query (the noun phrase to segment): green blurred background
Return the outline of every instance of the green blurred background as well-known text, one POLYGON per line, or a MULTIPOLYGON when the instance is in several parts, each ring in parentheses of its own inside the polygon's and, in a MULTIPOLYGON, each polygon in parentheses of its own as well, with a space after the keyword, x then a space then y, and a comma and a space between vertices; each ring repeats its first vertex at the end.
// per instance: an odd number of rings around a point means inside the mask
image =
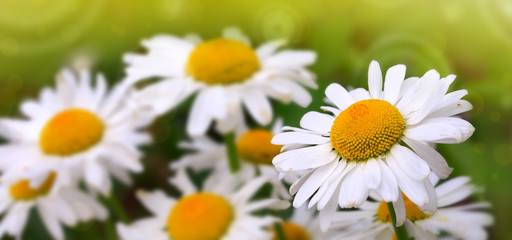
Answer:
MULTIPOLYGON (((0 116, 15 116, 19 114, 18 105, 22 99, 36 97, 41 86, 53 84, 55 74, 62 67, 92 66, 93 70, 104 72, 113 83, 123 77, 122 55, 127 52, 141 50, 140 40, 161 33, 181 35, 188 33, 197 33, 205 39, 218 36, 224 27, 237 26, 247 33, 256 45, 277 38, 288 38, 288 47, 315 50, 319 59, 312 69, 317 73, 320 89, 311 92, 316 96, 309 109, 318 109, 322 104, 323 90, 330 82, 338 82, 345 86, 366 87, 368 63, 373 59, 378 60, 383 69, 399 63, 407 64, 407 76, 421 75, 434 67, 444 76, 455 73, 457 77, 451 89, 468 89, 469 94, 466 98, 474 105, 474 109, 463 116, 476 127, 475 134, 465 143, 458 145, 441 145, 439 149, 455 169, 453 176, 469 175, 482 190, 475 199, 491 201, 495 224, 490 230, 492 239, 512 239, 512 206, 512 147, 512 0, 441 0, 427 1, 405 0, 301 0, 259 1, 237 0, 232 1, 170 0, 131 1, 121 0, 0 0, 0 116)), ((155 137, 155 145, 145 148, 147 172, 135 176, 138 182, 133 188, 117 187, 116 194, 122 195, 123 205, 129 209, 132 216, 144 215, 144 211, 132 196, 133 189, 163 187, 173 192, 166 182, 168 175, 167 162, 178 157, 182 153, 175 147, 178 140, 186 139, 182 128, 188 114, 186 103, 160 119, 149 129, 155 137)), ((284 116, 286 124, 297 125, 300 118, 307 110, 297 106, 275 103, 276 115, 284 116)), ((89 223, 67 232, 72 239, 91 239, 93 235, 84 236, 79 231, 90 232, 90 228, 100 228, 97 223, 89 223)), ((34 231, 25 234, 26 239, 40 239, 46 235, 40 224, 33 220, 30 225, 34 231)))

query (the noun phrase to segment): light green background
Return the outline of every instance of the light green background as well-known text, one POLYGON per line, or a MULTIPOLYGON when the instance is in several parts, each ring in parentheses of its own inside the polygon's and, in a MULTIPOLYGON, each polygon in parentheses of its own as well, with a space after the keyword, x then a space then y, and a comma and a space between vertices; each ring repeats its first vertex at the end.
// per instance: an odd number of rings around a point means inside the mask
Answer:
MULTIPOLYGON (((249 35, 255 44, 277 38, 288 38, 288 47, 311 49, 318 53, 318 60, 312 69, 317 73, 320 89, 313 92, 315 99, 309 109, 318 109, 322 104, 323 89, 331 82, 338 82, 345 86, 366 87, 366 73, 369 62, 373 59, 379 60, 383 69, 402 62, 407 65, 407 76, 421 75, 433 67, 443 75, 456 74, 457 78, 451 89, 467 88, 470 94, 466 97, 474 106, 474 110, 462 116, 471 121, 476 128, 475 134, 465 143, 458 145, 443 145, 438 147, 455 170, 453 175, 469 175, 482 191, 475 199, 491 201, 496 223, 490 230, 492 239, 512 239, 512 206, 512 74, 512 0, 439 0, 427 1, 405 0, 304 0, 258 1, 238 0, 234 1, 166 0, 131 1, 123 0, 0 0, 0 114, 5 117, 18 115, 17 105, 24 98, 35 97, 42 86, 53 84, 54 75, 62 67, 89 64, 97 71, 104 72, 112 82, 123 77, 122 53, 141 50, 140 40, 162 33, 182 35, 193 31, 206 38, 216 37, 225 26, 237 26, 249 35)), ((156 185, 169 188, 165 182, 169 173, 165 170, 167 161, 181 155, 174 145, 185 136, 181 127, 186 120, 187 109, 185 105, 167 115, 152 127, 157 144, 147 149, 148 155, 145 160, 149 172, 138 176, 138 187, 152 188, 156 185)), ((291 105, 276 104, 276 115, 283 115, 287 124, 297 125, 299 119, 307 110, 291 105)), ((116 190, 124 197, 123 204, 135 212, 144 212, 131 195, 135 187, 116 190)), ((76 239, 86 239, 79 231, 90 232, 91 223, 68 232, 76 239)), ((31 226, 36 230, 42 227, 32 220, 31 226)))

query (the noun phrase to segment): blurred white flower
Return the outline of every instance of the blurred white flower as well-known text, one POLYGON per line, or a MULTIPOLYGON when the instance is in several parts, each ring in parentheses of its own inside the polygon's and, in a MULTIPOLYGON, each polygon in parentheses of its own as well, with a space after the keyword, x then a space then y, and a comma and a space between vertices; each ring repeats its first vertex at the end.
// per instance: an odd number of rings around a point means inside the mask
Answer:
POLYGON ((0 214, 5 214, 0 222, 0 238, 5 234, 13 236, 20 239, 31 209, 36 208, 41 219, 53 238, 58 239, 64 239, 64 235, 61 224, 71 227, 76 225, 80 221, 84 222, 94 219, 104 220, 107 216, 107 211, 92 197, 75 187, 63 186, 56 181, 57 173, 53 171, 46 173, 43 182, 34 188, 29 179, 21 179, 11 184, 2 183, 0 186, 0 214))
MULTIPOLYGON (((493 217, 489 214, 481 211, 480 209, 489 207, 489 204, 483 202, 477 203, 459 204, 475 192, 475 187, 469 183, 469 177, 457 177, 434 187, 438 197, 439 208, 436 213, 430 215, 423 212, 411 201, 404 194, 405 202, 396 210, 405 212, 406 217, 405 222, 407 231, 410 237, 423 240, 436 239, 443 232, 456 239, 479 240, 483 240, 488 238, 485 228, 489 226, 493 223, 493 217)), ((388 209, 384 201, 378 202, 372 202, 368 201, 361 205, 360 210, 356 211, 337 212, 334 216, 331 228, 341 230, 335 239, 392 239, 393 235, 393 229, 390 218, 388 209)), ((436 186, 438 178, 432 177, 432 184, 436 186)), ((375 195, 376 200, 382 200, 375 195)))
POLYGON ((38 100, 27 100, 22 103, 20 109, 25 118, 19 119, 0 118, 0 135, 9 141, 0 147, 0 170, 4 172, 3 180, 9 182, 15 181, 20 177, 30 179, 33 187, 39 185, 46 177, 48 171, 56 171, 58 182, 69 183, 71 178, 78 176, 84 179, 90 189, 99 191, 104 194, 109 194, 111 187, 110 175, 118 178, 127 184, 130 180, 127 171, 139 172, 143 169, 140 161, 141 153, 136 147, 150 142, 150 136, 139 130, 152 120, 144 118, 149 114, 141 114, 141 110, 127 104, 130 86, 125 80, 108 92, 106 79, 99 73, 96 78, 96 85, 92 87, 90 72, 81 70, 76 76, 68 70, 64 70, 57 76, 56 89, 44 88, 41 92, 38 100))
MULTIPOLYGON (((279 132, 282 125, 282 121, 277 119, 272 131, 264 129, 251 129, 239 134, 236 140, 237 149, 241 162, 242 171, 247 173, 245 176, 247 180, 254 178, 258 173, 269 178, 268 180, 272 185, 271 197, 280 197, 284 199, 290 199, 291 197, 286 187, 278 177, 278 173, 273 166, 271 162, 273 158, 279 153, 282 146, 271 144, 272 137, 279 132)), ((185 167, 196 171, 200 171, 214 168, 217 171, 223 171, 228 174, 229 169, 225 144, 219 143, 205 136, 193 137, 189 142, 180 142, 180 148, 191 151, 179 159, 171 163, 171 168, 176 169, 185 167)))
POLYGON ((222 37, 203 42, 197 37, 180 38, 161 34, 141 43, 147 48, 147 54, 128 54, 123 58, 128 65, 126 70, 129 80, 138 81, 155 77, 162 80, 145 87, 136 94, 138 104, 152 107, 154 114, 159 115, 170 110, 190 96, 197 93, 188 118, 187 131, 190 135, 204 135, 213 120, 216 124, 216 129, 223 134, 245 127, 243 105, 249 113, 261 126, 271 123, 273 113, 269 97, 287 103, 292 101, 304 107, 308 106, 311 101, 311 96, 304 87, 316 88, 315 76, 305 68, 315 62, 316 54, 311 51, 283 50, 277 51, 285 41, 275 41, 266 43, 256 49, 252 48, 248 38, 237 29, 227 28, 222 37))
POLYGON ((245 177, 240 174, 233 175, 222 172, 213 172, 205 181, 201 190, 197 189, 186 174, 183 168, 177 171, 176 176, 170 180, 182 193, 182 197, 177 199, 166 196, 162 191, 158 190, 152 192, 138 191, 137 196, 146 208, 151 212, 154 216, 139 220, 130 225, 118 224, 117 229, 121 239, 129 240, 152 239, 156 240, 175 239, 226 239, 230 240, 251 239, 270 239, 271 233, 266 230, 280 219, 267 215, 253 215, 252 212, 267 209, 283 209, 289 207, 289 202, 275 199, 250 200, 267 180, 264 176, 244 182, 245 177))
POLYGON ((474 130, 473 126, 465 120, 452 116, 472 109, 471 103, 461 99, 468 91, 463 90, 447 93, 448 88, 455 78, 454 74, 442 79, 435 70, 428 71, 422 78, 413 77, 405 80, 405 65, 395 65, 387 71, 383 89, 382 74, 378 63, 374 61, 370 64, 368 76, 369 91, 360 88, 349 91, 337 84, 330 84, 325 91, 328 102, 335 105, 321 108, 331 114, 311 112, 304 115, 300 122, 301 128, 285 127, 283 132, 273 138, 272 143, 283 145, 284 152, 274 158, 273 163, 278 171, 284 174, 306 171, 290 188, 290 192, 296 195, 293 203, 294 207, 299 207, 311 198, 308 207, 317 204, 318 210, 323 210, 327 221, 322 221, 324 229, 328 225, 330 217, 338 205, 343 208, 359 207, 367 198, 370 190, 374 190, 387 202, 397 202, 401 191, 423 210, 431 213, 435 212, 437 206, 435 192, 428 178, 432 171, 443 178, 447 177, 452 170, 441 155, 428 144, 435 143, 461 143, 471 136, 474 130))
MULTIPOLYGON (((317 240, 331 239, 338 234, 336 230, 330 231, 322 231, 320 225, 318 215, 316 215, 317 211, 314 209, 308 209, 307 206, 303 206, 294 210, 290 218, 282 223, 283 229, 286 239, 295 240, 317 240)), ((272 239, 278 239, 276 235, 272 239)))

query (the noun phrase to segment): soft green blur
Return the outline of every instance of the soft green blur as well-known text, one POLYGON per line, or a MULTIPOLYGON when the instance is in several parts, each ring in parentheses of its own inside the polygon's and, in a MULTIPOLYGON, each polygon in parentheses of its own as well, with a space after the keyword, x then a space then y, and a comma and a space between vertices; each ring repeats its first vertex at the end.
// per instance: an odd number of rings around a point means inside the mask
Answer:
MULTIPOLYGON (((451 89, 468 89, 469 94, 466 98, 474 105, 474 109, 463 116, 476 127, 476 132, 468 141, 459 145, 443 145, 438 147, 454 170, 453 176, 468 174, 483 191, 475 199, 491 201, 495 224, 490 230, 492 239, 512 239, 511 217, 512 179, 512 0, 443 0, 426 1, 404 0, 261 0, 257 1, 241 0, 226 1, 172 0, 128 1, 121 0, 0 0, 0 116, 14 116, 18 114, 17 106, 22 99, 36 97, 41 87, 53 84, 55 74, 62 67, 75 67, 92 66, 94 70, 104 72, 112 82, 123 78, 122 54, 141 50, 140 40, 159 34, 176 34, 197 33, 205 39, 218 36, 224 27, 237 26, 251 37, 256 45, 275 38, 286 38, 290 48, 314 49, 318 54, 318 60, 313 69, 318 77, 320 88, 312 92, 316 97, 309 109, 318 109, 322 104, 323 90, 330 82, 338 82, 345 86, 366 87, 368 64, 373 59, 378 60, 383 69, 399 63, 407 64, 407 76, 421 75, 430 69, 437 69, 443 77, 451 73, 458 76, 451 89)), ((185 104, 159 120, 151 129, 156 139, 156 145, 147 148, 146 173, 137 175, 138 185, 129 189, 120 187, 117 192, 124 197, 123 203, 133 211, 132 216, 139 216, 142 208, 131 195, 136 187, 153 189, 157 186, 170 188, 165 182, 170 173, 166 169, 167 160, 177 158, 181 152, 175 148, 177 141, 185 138, 182 127, 188 114, 185 104)), ((300 118, 307 110, 294 105, 275 104, 276 115, 284 116, 286 124, 297 125, 300 118)), ((86 224, 68 232, 75 239, 91 239, 95 236, 83 236, 92 225, 86 224)), ((40 238, 39 233, 27 233, 27 239, 40 238)), ((41 224, 31 220, 30 227, 42 229, 41 224)), ((99 224, 93 222, 92 227, 100 229, 99 224)))

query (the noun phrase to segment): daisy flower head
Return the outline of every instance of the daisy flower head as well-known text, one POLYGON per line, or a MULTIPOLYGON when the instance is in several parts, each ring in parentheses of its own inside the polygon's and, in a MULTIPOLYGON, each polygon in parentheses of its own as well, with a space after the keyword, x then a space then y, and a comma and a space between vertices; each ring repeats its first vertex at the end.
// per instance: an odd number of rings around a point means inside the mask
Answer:
POLYGON ((4 215, 0 223, 0 237, 6 234, 18 238, 20 238, 29 216, 30 210, 35 207, 46 228, 54 239, 64 239, 64 235, 61 224, 71 227, 76 225, 77 223, 96 219, 104 220, 107 216, 107 212, 102 205, 97 202, 95 198, 75 187, 61 185, 56 179, 57 175, 56 171, 46 172, 44 180, 38 185, 33 187, 30 180, 21 178, 17 181, 11 184, 7 184, 3 182, 0 186, 0 214, 4 215))
POLYGON ((390 68, 386 74, 383 88, 381 71, 378 62, 372 61, 369 68, 368 79, 369 91, 361 88, 348 91, 338 84, 330 84, 325 91, 326 97, 333 106, 322 107, 328 114, 313 111, 305 114, 300 122, 301 128, 285 127, 283 132, 273 138, 273 143, 284 145, 285 151, 274 158, 273 163, 278 171, 283 173, 304 172, 289 190, 296 195, 293 203, 295 207, 300 206, 310 198, 309 206, 317 205, 318 211, 327 208, 332 213, 338 205, 343 208, 358 207, 366 200, 370 191, 374 190, 387 202, 397 202, 400 190, 424 211, 434 212, 436 208, 435 193, 428 177, 432 171, 444 179, 452 172, 445 160, 430 144, 437 143, 461 143, 472 135, 474 128, 470 123, 453 115, 472 109, 471 103, 461 99, 468 91, 462 90, 447 93, 448 88, 455 78, 454 74, 442 79, 435 70, 428 71, 424 76, 405 79, 405 65, 397 65, 390 68))
POLYGON ((237 29, 227 28, 220 38, 216 38, 203 42, 197 37, 182 38, 166 35, 160 35, 141 42, 147 49, 147 54, 128 54, 123 58, 128 65, 126 70, 129 80, 138 81, 149 78, 158 78, 162 80, 140 90, 137 95, 138 104, 152 107, 154 114, 160 115, 173 108, 191 95, 197 93, 190 112, 187 128, 188 135, 203 135, 214 121, 218 132, 225 133, 235 131, 245 126, 243 108, 247 109, 250 116, 261 125, 269 125, 273 114, 269 97, 285 103, 294 102, 304 107, 308 105, 312 99, 305 87, 316 88, 315 76, 305 68, 315 62, 316 54, 311 51, 288 50, 278 51, 285 41, 268 42, 257 48, 251 47, 250 40, 237 29))
MULTIPOLYGON (((282 120, 278 119, 274 125, 272 131, 265 129, 249 129, 239 134, 236 139, 237 151, 240 158, 242 171, 246 173, 247 180, 253 178, 258 173, 267 177, 272 186, 271 197, 279 197, 285 199, 291 198, 287 188, 279 178, 278 173, 272 165, 272 159, 279 153, 282 146, 272 144, 271 141, 274 135, 278 133, 282 126, 282 120)), ((196 136, 190 141, 180 143, 180 147, 191 152, 171 163, 171 169, 177 169, 185 167, 197 171, 201 171, 211 169, 215 169, 215 171, 229 171, 228 160, 226 145, 217 142, 205 136, 196 136)))
POLYGON ((25 100, 20 107, 23 119, 0 118, 0 136, 4 137, 8 143, 0 147, 0 152, 3 157, 0 161, 0 168, 4 173, 4 181, 11 182, 18 179, 20 174, 25 178, 30 179, 32 184, 37 185, 43 181, 50 170, 57 173, 56 181, 71 182, 71 178, 75 176, 81 176, 90 188, 106 194, 110 192, 111 185, 110 174, 125 182, 129 182, 128 171, 138 172, 142 170, 142 166, 139 161, 141 154, 137 147, 150 141, 149 135, 139 131, 147 122, 139 112, 126 102, 130 87, 125 80, 108 92, 106 79, 101 74, 97 74, 95 85, 91 83, 92 78, 90 72, 83 70, 76 74, 68 70, 63 70, 58 75, 56 81, 56 88, 44 88, 40 93, 38 100, 25 100))
MULTIPOLYGON (((403 211, 405 218, 400 220, 405 222, 408 233, 416 239, 437 239, 440 235, 457 239, 480 240, 488 238, 485 228, 489 226, 493 223, 493 219, 491 215, 480 210, 489 207, 489 204, 484 202, 476 203, 460 203, 464 200, 471 196, 476 190, 475 186, 469 184, 469 177, 456 177, 436 186, 435 191, 438 197, 438 203, 439 209, 433 214, 429 214, 421 211, 417 205, 410 200, 403 194, 404 201, 401 206, 397 207, 397 211, 403 211)), ((382 202, 368 201, 361 205, 360 209, 356 211, 342 212, 336 212, 333 218, 332 228, 341 230, 336 239, 392 239, 394 234, 389 212, 385 202, 376 195, 375 199, 382 202)), ((438 181, 437 177, 431 177, 432 184, 436 185, 438 181)))
POLYGON ((151 192, 139 191, 137 196, 146 208, 151 212, 154 216, 137 221, 130 225, 118 224, 117 228, 120 238, 126 240, 153 239, 157 240, 174 239, 221 239, 225 240, 262 239, 270 239, 271 234, 266 229, 280 219, 267 215, 253 215, 252 212, 267 209, 281 209, 289 207, 289 202, 276 199, 250 200, 267 180, 263 177, 258 177, 246 182, 240 181, 245 178, 239 174, 234 175, 217 172, 212 173, 205 181, 201 190, 197 189, 188 177, 184 168, 177 170, 176 176, 170 180, 182 193, 182 197, 178 199, 169 197, 159 190, 151 192))

